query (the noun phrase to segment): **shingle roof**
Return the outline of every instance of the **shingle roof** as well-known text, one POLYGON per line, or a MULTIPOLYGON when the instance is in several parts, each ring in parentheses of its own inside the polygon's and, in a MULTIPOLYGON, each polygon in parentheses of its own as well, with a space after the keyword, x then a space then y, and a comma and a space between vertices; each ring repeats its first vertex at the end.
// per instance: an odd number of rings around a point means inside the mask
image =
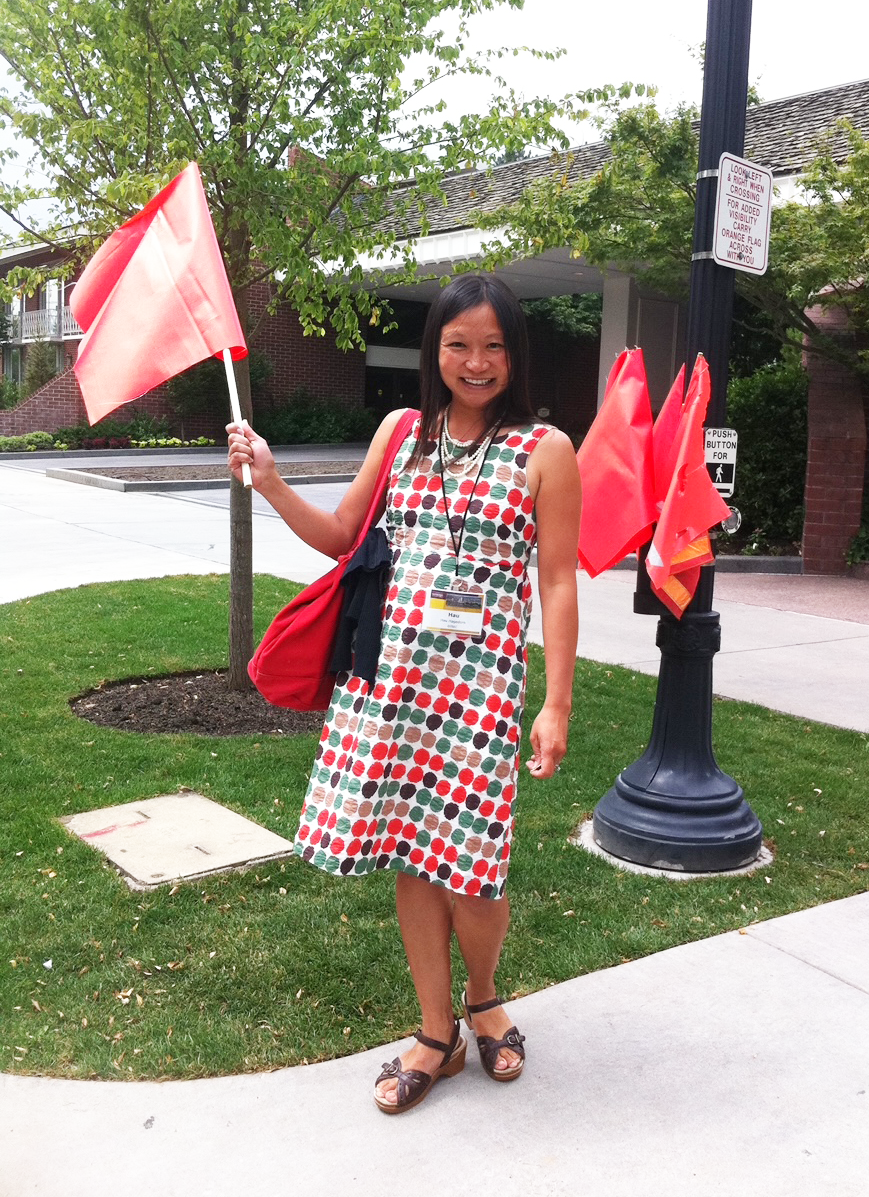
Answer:
MULTIPOLYGON (((774 175, 791 175, 799 173, 813 157, 819 140, 843 118, 850 120, 863 136, 869 136, 869 79, 769 102, 750 109, 746 118, 745 157, 772 170, 774 175)), ((849 147, 840 130, 834 135, 833 148, 837 158, 846 158, 849 147)))
MULTIPOLYGON (((869 79, 765 103, 749 109, 746 116, 745 157, 772 170, 775 176, 796 175, 811 160, 820 137, 835 126, 839 119, 847 116, 864 136, 869 136, 869 79)), ((565 171, 572 182, 592 176, 610 157, 606 141, 576 147, 568 153, 542 156, 496 167, 489 175, 483 171, 471 171, 449 176, 443 182, 447 205, 432 201, 428 208, 429 234, 445 233, 471 226, 472 211, 491 211, 518 200, 523 190, 534 180, 565 171)), ((840 131, 834 138, 834 150, 838 156, 845 157, 849 147, 840 131)))

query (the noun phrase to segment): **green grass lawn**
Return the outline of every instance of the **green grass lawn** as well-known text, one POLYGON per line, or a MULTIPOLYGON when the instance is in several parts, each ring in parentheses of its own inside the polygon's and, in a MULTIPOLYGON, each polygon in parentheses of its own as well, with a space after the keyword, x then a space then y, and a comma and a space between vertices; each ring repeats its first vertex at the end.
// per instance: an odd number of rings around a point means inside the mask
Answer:
MULTIPOLYGON (((339 880, 297 861, 140 894, 130 891, 97 851, 72 838, 58 821, 64 815, 192 788, 290 838, 294 833, 317 737, 213 737, 144 735, 98 728, 72 715, 67 700, 104 680, 224 666, 229 585, 225 577, 185 577, 84 587, 0 606, 0 1069, 23 1073, 122 1079, 206 1076, 322 1060, 394 1040, 415 1028, 415 1002, 394 919, 391 875, 339 880)), ((510 880, 513 920, 498 979, 502 993, 517 995, 682 943, 866 890, 869 885, 869 738, 728 701, 715 702, 714 742, 720 766, 741 783, 775 853, 774 865, 748 877, 678 882, 627 874, 567 843, 569 834, 648 741, 656 681, 630 671, 578 661, 570 750, 558 777, 544 783, 523 776, 510 880)), ((258 633, 295 588, 276 578, 257 578, 258 633)), ((543 654, 531 654, 528 714, 542 702, 543 654)))

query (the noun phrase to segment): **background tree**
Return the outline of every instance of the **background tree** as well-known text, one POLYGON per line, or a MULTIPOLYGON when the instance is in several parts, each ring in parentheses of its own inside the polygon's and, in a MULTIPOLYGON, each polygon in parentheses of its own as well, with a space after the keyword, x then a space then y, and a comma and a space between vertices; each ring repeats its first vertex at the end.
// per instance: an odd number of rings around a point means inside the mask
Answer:
POLYGON ((603 299, 602 294, 595 292, 554 296, 536 300, 522 300, 522 307, 530 324, 543 326, 561 340, 591 343, 598 341, 601 333, 603 299))
MULTIPOLYGON (((360 325, 382 318, 372 294, 372 262, 390 260, 390 282, 403 283, 416 277, 411 236, 427 232, 430 207, 441 203, 443 173, 490 163, 500 154, 567 144, 557 120, 585 116, 580 106, 607 93, 594 91, 561 101, 521 99, 492 71, 501 51, 471 52, 466 23, 475 13, 493 8, 497 0, 273 0, 109 0, 0 0, 0 51, 17 83, 11 94, 0 96, 0 117, 33 153, 25 170, 4 162, 0 208, 39 242, 74 246, 70 272, 115 228, 193 159, 199 162, 242 323, 249 331, 247 288, 255 279, 270 279, 274 302, 290 301, 306 332, 321 335, 330 323, 342 348, 365 343, 360 325), (449 119, 436 86, 462 74, 489 75, 495 94, 485 112, 449 119), (24 213, 37 194, 51 197, 51 217, 36 229, 24 213), (411 58, 424 64, 409 82, 405 70, 411 58), (46 182, 36 189, 21 180, 35 175, 46 182), (449 36, 441 26, 451 16, 457 31, 449 36)), ((250 496, 233 483, 231 501, 230 686, 247 685, 246 664, 253 648, 250 496)), ((11 271, 7 284, 31 290, 40 280, 40 271, 11 271)), ((248 368, 243 361, 237 369, 243 412, 251 416, 248 368)))
MULTIPOLYGON (((732 421, 741 433, 739 493, 747 534, 758 544, 787 547, 797 538, 802 519, 805 464, 807 381, 799 369, 804 340, 815 352, 843 363, 869 381, 869 143, 845 121, 819 142, 814 158, 797 184, 798 198, 773 208, 768 272, 760 277, 737 271, 728 396, 732 421), (837 304, 847 312, 853 340, 828 338, 807 312, 815 305, 837 304), (775 463, 765 445, 774 443, 779 456, 775 463), (773 427, 779 428, 773 442, 768 441, 773 427)), ((507 243, 518 252, 567 245, 599 267, 615 267, 640 277, 646 285, 680 302, 688 299, 698 161, 698 112, 688 106, 666 116, 646 102, 625 107, 615 98, 602 105, 597 118, 611 157, 593 177, 572 183, 561 156, 550 176, 530 186, 517 203, 479 219, 491 228, 508 226, 507 243)))
POLYGON ((27 398, 57 375, 57 352, 54 344, 46 341, 35 341, 27 347, 23 382, 21 388, 21 398, 27 398))
MULTIPOLYGON (((698 150, 698 111, 688 106, 664 116, 649 102, 621 108, 615 98, 602 103, 598 121, 612 156, 593 177, 571 184, 562 165, 551 176, 532 185, 518 203, 480 219, 491 228, 510 223, 509 245, 520 251, 534 244, 540 251, 565 244, 597 266, 613 266, 641 277, 647 285, 674 299, 687 300, 691 259, 698 150)), ((816 352, 842 360, 857 372, 869 378, 869 290, 869 143, 847 122, 841 122, 850 151, 845 161, 835 155, 833 134, 819 141, 816 155, 797 184, 799 198, 773 208, 768 272, 759 277, 736 271, 736 285, 743 327, 751 308, 757 313, 756 332, 801 352, 804 336, 816 352), (857 336, 857 346, 851 353, 825 336, 806 313, 817 302, 844 306, 857 336)))
MULTIPOLYGON (((170 379, 167 384, 168 403, 173 414, 178 417, 182 440, 188 437, 186 422, 190 417, 205 411, 225 411, 227 387, 224 364, 214 357, 200 362, 170 379)), ((252 407, 263 396, 268 379, 272 372, 271 361, 263 354, 255 350, 249 354, 248 364, 249 380, 252 407)))

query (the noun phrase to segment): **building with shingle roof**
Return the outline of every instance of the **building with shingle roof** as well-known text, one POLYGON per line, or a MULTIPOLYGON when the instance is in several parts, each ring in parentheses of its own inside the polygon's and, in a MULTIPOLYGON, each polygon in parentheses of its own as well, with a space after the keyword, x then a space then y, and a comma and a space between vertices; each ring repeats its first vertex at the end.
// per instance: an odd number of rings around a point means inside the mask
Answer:
MULTIPOLYGON (((425 233, 418 219, 406 229, 424 273, 435 277, 411 287, 378 287, 387 298, 402 301, 411 312, 407 335, 397 343, 371 337, 364 366, 355 354, 340 354, 329 339, 302 338, 288 310, 264 325, 265 351, 278 362, 283 394, 302 382, 319 394, 338 395, 351 402, 365 402, 383 409, 413 400, 423 308, 440 286, 436 278, 451 273, 457 261, 473 260, 480 252, 485 235, 474 224, 475 212, 491 213, 517 201, 531 184, 556 174, 566 174, 569 183, 592 177, 610 158, 609 144, 602 141, 495 167, 489 171, 462 171, 443 179, 444 203, 433 200, 427 209, 425 233)), ((563 343, 540 351, 534 364, 539 408, 576 436, 582 433, 592 418, 612 362, 625 345, 643 345, 654 402, 664 397, 684 354, 684 314, 679 304, 645 289, 642 280, 616 270, 601 270, 559 248, 500 267, 498 272, 522 299, 588 292, 604 294, 600 352, 579 361, 563 343)), ((747 110, 744 157, 770 169, 784 195, 793 194, 793 182, 815 155, 821 138, 833 137, 833 152, 844 159, 850 147, 836 123, 845 117, 865 136, 869 136, 869 79, 763 103, 747 110)), ((31 301, 38 310, 23 312, 18 325, 19 356, 31 323, 37 335, 56 340, 64 364, 73 360, 78 341, 67 337, 68 310, 62 288, 56 288, 56 313, 45 310, 44 295, 31 301)), ((9 268, 25 250, 11 248, 0 255, 0 270, 9 268)), ((7 342, 3 349, 7 364, 17 346, 7 342)), ((12 418, 0 414, 0 431, 12 418)), ((372 271, 385 263, 371 261, 372 271)))
MULTIPOLYGON (((643 344, 654 398, 665 395, 684 353, 683 313, 679 304, 643 289, 642 280, 615 270, 600 270, 564 249, 550 249, 535 257, 515 261, 497 271, 522 299, 592 291, 603 292, 604 309, 597 391, 600 399, 611 363, 625 345, 643 344)), ((476 257, 491 233, 483 234, 473 225, 476 212, 491 214, 518 201, 526 188, 547 177, 565 175, 570 184, 592 177, 611 158, 607 141, 599 141, 569 150, 505 164, 486 171, 462 171, 443 180, 444 203, 432 201, 426 211, 426 232, 421 234, 419 223, 408 228, 416 258, 427 274, 438 277, 451 273, 454 262, 476 257)), ((869 137, 869 83, 867 79, 755 105, 747 110, 744 157, 772 171, 781 198, 792 198, 796 179, 814 158, 823 139, 831 137, 834 156, 843 161, 851 149, 839 122, 846 118, 865 137, 869 137)), ((378 288, 388 298, 429 302, 438 288, 437 281, 424 281, 411 288, 378 288)), ((372 352, 379 366, 386 367, 390 352, 378 347, 372 352)), ((409 358, 402 350, 405 369, 409 358)))
MULTIPOLYGON (((747 109, 744 157, 770 170, 779 186, 800 174, 815 156, 820 140, 832 134, 833 155, 841 160, 850 152, 846 136, 836 125, 845 118, 864 136, 869 136, 869 79, 759 104, 747 109)), ((433 200, 426 212, 430 237, 471 228, 475 212, 489 213, 516 202, 531 184, 554 175, 564 175, 571 185, 592 177, 611 158, 607 141, 598 141, 559 153, 547 154, 494 167, 491 171, 480 170, 455 173, 443 181, 444 203, 433 200)), ((419 224, 409 232, 418 234, 419 224)))

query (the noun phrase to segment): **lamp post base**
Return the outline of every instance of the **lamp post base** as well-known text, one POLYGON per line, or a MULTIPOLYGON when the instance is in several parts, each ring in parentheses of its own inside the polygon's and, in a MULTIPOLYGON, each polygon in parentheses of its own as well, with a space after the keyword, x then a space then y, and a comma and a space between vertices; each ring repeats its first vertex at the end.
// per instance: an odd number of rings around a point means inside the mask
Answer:
POLYGON ((594 839, 607 853, 634 863, 664 869, 692 872, 717 872, 744 867, 757 857, 762 845, 762 825, 745 800, 740 785, 717 766, 711 746, 712 658, 720 645, 720 628, 717 612, 686 613, 680 622, 668 614, 659 621, 657 639, 662 656, 651 741, 644 755, 624 770, 594 810, 594 839))
POLYGON ((708 798, 693 800, 653 794, 633 787, 622 774, 598 804, 593 817, 594 840, 609 854, 633 863, 659 869, 697 873, 715 873, 743 868, 756 860, 761 849, 763 828, 743 797, 741 788, 725 774, 720 775, 721 782, 731 782, 734 791, 729 797, 710 802, 708 798))

